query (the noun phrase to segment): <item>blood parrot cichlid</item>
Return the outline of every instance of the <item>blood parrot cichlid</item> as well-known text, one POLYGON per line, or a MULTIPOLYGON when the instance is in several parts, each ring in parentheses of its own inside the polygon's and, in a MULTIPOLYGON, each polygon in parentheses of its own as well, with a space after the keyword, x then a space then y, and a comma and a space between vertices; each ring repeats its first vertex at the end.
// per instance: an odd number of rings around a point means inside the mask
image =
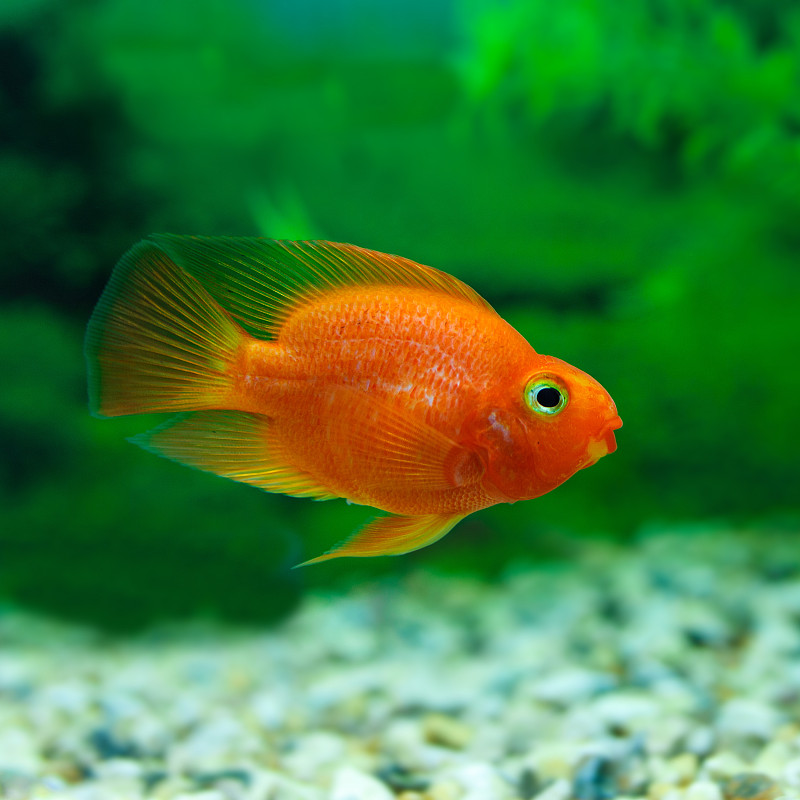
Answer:
POLYGON ((337 557, 407 553, 438 540, 468 514, 495 504, 537 498, 617 448, 613 431, 622 425, 612 398, 594 378, 555 357, 540 355, 472 289, 447 273, 400 258, 344 244, 239 238, 157 235, 134 246, 118 263, 89 323, 86 341, 91 411, 99 416, 174 411, 166 423, 134 440, 147 449, 180 462, 274 492, 320 499, 343 498, 389 512, 311 563, 337 557))

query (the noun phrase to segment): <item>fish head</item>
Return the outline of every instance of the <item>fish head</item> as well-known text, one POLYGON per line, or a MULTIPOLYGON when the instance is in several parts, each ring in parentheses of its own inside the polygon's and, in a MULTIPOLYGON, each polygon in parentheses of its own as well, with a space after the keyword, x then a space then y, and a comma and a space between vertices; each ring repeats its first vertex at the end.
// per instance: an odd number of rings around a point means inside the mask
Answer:
POLYGON ((546 492, 562 483, 579 470, 591 466, 604 456, 617 450, 614 431, 623 426, 614 401, 601 384, 585 372, 555 357, 540 355, 540 361, 534 372, 526 376, 522 398, 525 412, 522 417, 528 442, 528 466, 540 487, 546 492))
POLYGON ((483 487, 497 502, 512 502, 537 497, 555 488, 580 469, 590 466, 616 449, 614 431, 622 425, 614 402, 602 386, 589 375, 556 358, 536 355, 536 365, 529 365, 502 387, 495 387, 492 394, 467 424, 472 447, 482 461, 484 470, 483 487), (515 387, 509 394, 508 385, 515 387))

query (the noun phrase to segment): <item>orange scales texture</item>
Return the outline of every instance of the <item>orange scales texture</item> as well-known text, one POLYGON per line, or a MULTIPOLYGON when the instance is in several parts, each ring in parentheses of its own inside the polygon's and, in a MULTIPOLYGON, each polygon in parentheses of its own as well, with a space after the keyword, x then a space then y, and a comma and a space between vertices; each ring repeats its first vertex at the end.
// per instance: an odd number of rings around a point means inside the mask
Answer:
POLYGON ((302 305, 286 319, 275 344, 250 341, 247 359, 237 385, 245 408, 262 411, 276 422, 275 432, 302 468, 324 475, 321 482, 353 500, 402 514, 471 512, 494 503, 478 484, 482 471, 474 453, 459 453, 460 428, 469 411, 498 379, 502 384, 532 348, 492 310, 453 298, 422 289, 391 290, 377 287, 339 291, 323 299, 302 305), (446 473, 426 474, 380 458, 381 447, 370 448, 370 440, 380 436, 395 408, 425 423, 432 431, 419 430, 421 446, 425 433, 446 432, 446 437, 437 437, 436 446, 451 452, 446 473), (351 455, 348 470, 341 469, 345 452, 351 455), (370 427, 367 417, 381 409, 381 414, 370 427), (309 426, 309 418, 325 421, 318 426, 309 426), (358 402, 366 394, 372 402, 358 402))

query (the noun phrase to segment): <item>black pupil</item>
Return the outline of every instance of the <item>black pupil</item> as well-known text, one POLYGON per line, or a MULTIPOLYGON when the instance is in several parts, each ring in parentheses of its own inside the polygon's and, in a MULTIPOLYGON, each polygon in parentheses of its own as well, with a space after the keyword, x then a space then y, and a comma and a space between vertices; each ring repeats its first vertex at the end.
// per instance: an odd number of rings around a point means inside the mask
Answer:
POLYGON ((559 391, 552 387, 543 387, 537 391, 535 396, 538 403, 545 408, 554 408, 561 402, 561 395, 559 391))

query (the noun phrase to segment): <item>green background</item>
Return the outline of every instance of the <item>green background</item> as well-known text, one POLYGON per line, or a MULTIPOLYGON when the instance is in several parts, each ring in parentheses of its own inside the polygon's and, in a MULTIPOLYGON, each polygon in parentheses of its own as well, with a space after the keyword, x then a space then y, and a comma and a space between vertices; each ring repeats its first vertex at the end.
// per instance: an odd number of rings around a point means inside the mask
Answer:
POLYGON ((555 543, 591 536, 628 537, 647 526, 714 520, 797 528, 800 428, 800 9, 796 2, 646 0, 404 0, 165 0, 4 0, 0 13, 0 600, 124 628, 154 620, 204 614, 254 623, 282 616, 309 587, 343 585, 414 567, 473 571, 493 580, 515 557, 547 557, 555 543), (298 571, 289 567, 326 549, 372 515, 368 509, 273 496, 155 458, 125 441, 158 419, 93 420, 87 412, 82 340, 85 323, 118 256, 150 232, 326 238, 399 254, 452 272, 475 287, 542 352, 556 355, 591 373, 612 393, 624 422, 616 453, 541 500, 480 512, 436 546, 399 559, 345 560, 298 571))

